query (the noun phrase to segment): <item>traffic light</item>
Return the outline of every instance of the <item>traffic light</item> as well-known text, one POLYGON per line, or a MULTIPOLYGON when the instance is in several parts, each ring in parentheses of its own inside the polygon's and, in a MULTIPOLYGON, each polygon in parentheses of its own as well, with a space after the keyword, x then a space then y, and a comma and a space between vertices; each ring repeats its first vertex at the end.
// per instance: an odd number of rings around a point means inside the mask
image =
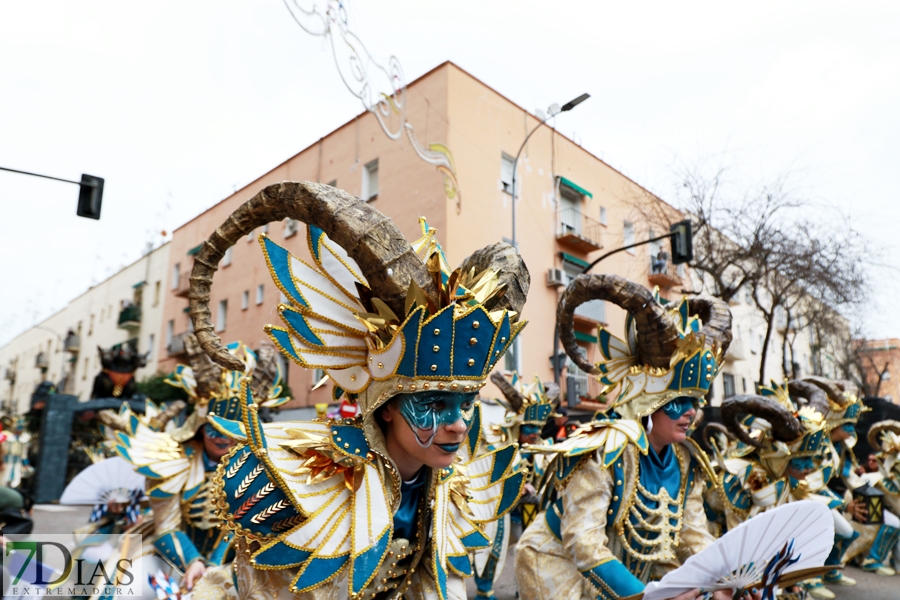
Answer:
POLYGON ((690 220, 683 220, 670 226, 671 240, 671 248, 672 264, 688 263, 693 259, 692 228, 690 220))
POLYGON ((82 174, 80 185, 80 189, 77 210, 77 216, 99 220, 101 211, 103 187, 104 183, 104 179, 92 175, 82 174))

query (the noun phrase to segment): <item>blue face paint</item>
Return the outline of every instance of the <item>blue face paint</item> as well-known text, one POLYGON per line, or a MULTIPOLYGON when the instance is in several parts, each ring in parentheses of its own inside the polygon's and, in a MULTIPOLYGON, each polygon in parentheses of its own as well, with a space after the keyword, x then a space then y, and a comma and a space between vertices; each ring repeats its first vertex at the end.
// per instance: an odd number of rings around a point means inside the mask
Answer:
MULTIPOLYGON (((461 420, 465 423, 467 430, 471 425, 474 415, 475 393, 445 392, 434 391, 409 394, 401 394, 397 401, 397 405, 400 413, 413 431, 420 446, 425 448, 430 447, 439 427, 451 425, 461 420)), ((438 445, 447 452, 454 452, 459 448, 459 443, 438 445)))
POLYGON ((204 425, 203 433, 206 437, 211 438, 218 439, 227 438, 227 436, 221 433, 210 424, 208 423, 204 425))
POLYGON ((523 424, 520 429, 522 435, 528 436, 530 435, 539 434, 542 428, 538 425, 528 424, 523 424))
POLYGON ((846 423, 841 426, 841 427, 845 432, 849 434, 853 437, 856 437, 856 430, 853 424, 851 423, 846 423))
POLYGON ((661 408, 668 417, 672 420, 677 420, 679 419, 692 409, 696 409, 697 399, 687 396, 680 396, 675 398, 661 408))

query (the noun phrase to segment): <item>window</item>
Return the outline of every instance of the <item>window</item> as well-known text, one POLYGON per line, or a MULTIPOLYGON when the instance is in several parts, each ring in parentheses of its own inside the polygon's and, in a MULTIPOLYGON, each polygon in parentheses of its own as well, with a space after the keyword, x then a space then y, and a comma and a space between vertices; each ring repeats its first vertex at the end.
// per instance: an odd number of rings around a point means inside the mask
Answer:
POLYGON ((149 334, 148 337, 147 358, 152 360, 154 350, 155 342, 155 334, 149 334))
POLYGON ((89 368, 89 358, 85 358, 84 365, 84 369, 83 373, 82 380, 86 380, 89 368))
POLYGON ((173 290, 178 288, 180 273, 180 262, 173 265, 172 275, 171 288, 173 290))
POLYGON ((881 377, 881 381, 888 381, 891 379, 890 372, 886 370, 882 373, 881 377))
POLYGON ((284 238, 289 238, 295 235, 298 230, 298 226, 299 222, 293 219, 289 218, 285 220, 284 234, 284 238))
POLYGON ((743 393, 747 394, 747 382, 746 377, 742 377, 742 389, 743 393))
POLYGON ((154 287, 154 291, 153 308, 159 305, 160 298, 161 292, 161 281, 156 281, 154 287))
POLYGON ((165 340, 167 346, 171 345, 174 337, 174 320, 168 320, 166 327, 166 336, 165 340))
POLYGON ((583 220, 581 210, 583 196, 574 190, 565 185, 559 185, 559 192, 558 208, 559 220, 559 234, 567 234, 572 233, 581 235, 583 227, 583 220))
POLYGON ((249 290, 245 290, 242 294, 241 307, 242 310, 247 310, 249 305, 249 290))
MULTIPOLYGON (((631 245, 635 243, 635 237, 634 228, 634 224, 628 221, 624 221, 623 226, 623 246, 627 246, 631 245)), ((631 248, 626 251, 634 255, 634 250, 635 249, 631 248)))
POLYGON ((91 336, 93 332, 94 320, 95 315, 91 314, 90 316, 88 332, 88 336, 91 336))
POLYGON ((514 158, 502 152, 501 163, 501 178, 500 176, 501 189, 503 192, 511 194, 512 192, 512 178, 513 174, 514 158))
POLYGON ((379 193, 378 158, 366 164, 363 170, 362 193, 362 198, 367 201, 375 200, 379 193))
POLYGON ((221 261, 222 266, 224 267, 228 266, 232 264, 233 250, 233 246, 227 249, 221 261))
POLYGON ((599 206, 599 221, 602 225, 606 226, 607 224, 607 211, 605 207, 601 206, 600 208, 599 206))
POLYGON ((735 379, 733 374, 727 373, 723 373, 723 397, 728 398, 733 396, 736 394, 735 389, 735 379))
POLYGON ((314 387, 326 376, 324 370, 319 368, 313 369, 312 386, 314 387))
POLYGON ((263 303, 264 295, 264 284, 259 284, 256 289, 256 298, 255 302, 257 306, 263 303))
POLYGON ((226 327, 227 317, 227 300, 220 300, 218 304, 217 319, 215 328, 216 332, 220 332, 224 331, 226 327))

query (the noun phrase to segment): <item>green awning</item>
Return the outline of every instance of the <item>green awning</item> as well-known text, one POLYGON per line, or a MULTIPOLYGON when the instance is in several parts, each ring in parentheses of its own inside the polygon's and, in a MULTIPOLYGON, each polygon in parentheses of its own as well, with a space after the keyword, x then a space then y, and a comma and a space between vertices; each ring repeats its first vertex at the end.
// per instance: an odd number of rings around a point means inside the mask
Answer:
POLYGON ((146 281, 141 281, 131 286, 135 289, 143 286, 146 285, 146 281))
POLYGON ((594 198, 593 197, 592 193, 564 177, 560 177, 560 182, 568 187, 581 194, 590 198, 594 198))
POLYGON ((560 256, 564 262, 568 262, 577 266, 581 267, 582 269, 588 267, 590 263, 584 260, 563 252, 560 252, 560 256))
POLYGON ((576 340, 591 343, 598 343, 598 338, 592 335, 584 333, 577 331, 574 332, 576 340))
POLYGON ((200 250, 202 248, 203 244, 202 243, 197 246, 191 249, 187 252, 187 255, 192 256, 196 255, 200 250))

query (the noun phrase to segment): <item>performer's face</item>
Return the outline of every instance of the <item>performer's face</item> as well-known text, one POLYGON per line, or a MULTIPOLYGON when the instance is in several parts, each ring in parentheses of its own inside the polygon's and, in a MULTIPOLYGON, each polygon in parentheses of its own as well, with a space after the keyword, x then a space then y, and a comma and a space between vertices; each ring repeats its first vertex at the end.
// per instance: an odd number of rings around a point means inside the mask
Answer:
POLYGON ((475 393, 465 393, 434 391, 400 395, 391 400, 381 413, 383 421, 388 425, 386 433, 388 449, 395 461, 404 471, 402 463, 426 465, 432 468, 444 468, 453 463, 456 453, 465 439, 474 415, 475 393))
POLYGON ((203 428, 203 444, 206 455, 211 461, 218 462, 237 442, 219 433, 211 424, 205 424, 203 428))
POLYGON ((519 437, 519 444, 537 444, 540 440, 541 427, 538 425, 528 424, 524 424, 520 426, 519 437))
POLYGON ((658 450, 670 444, 684 442, 688 434, 692 421, 696 415, 695 400, 688 397, 680 397, 673 400, 663 407, 652 414, 653 426, 648 435, 654 447, 658 450))

